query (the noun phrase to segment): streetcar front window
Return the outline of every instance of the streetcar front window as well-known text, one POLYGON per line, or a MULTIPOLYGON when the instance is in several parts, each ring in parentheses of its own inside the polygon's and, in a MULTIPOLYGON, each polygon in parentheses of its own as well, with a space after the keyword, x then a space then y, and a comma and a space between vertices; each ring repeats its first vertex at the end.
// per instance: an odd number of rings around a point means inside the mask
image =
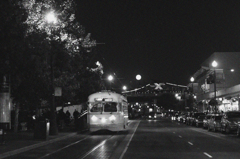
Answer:
POLYGON ((105 103, 104 106, 104 112, 117 112, 117 103, 113 102, 108 102, 110 103, 105 103))
POLYGON ((100 103, 96 103, 98 104, 94 104, 90 110, 92 112, 102 112, 103 110, 102 104, 100 103))

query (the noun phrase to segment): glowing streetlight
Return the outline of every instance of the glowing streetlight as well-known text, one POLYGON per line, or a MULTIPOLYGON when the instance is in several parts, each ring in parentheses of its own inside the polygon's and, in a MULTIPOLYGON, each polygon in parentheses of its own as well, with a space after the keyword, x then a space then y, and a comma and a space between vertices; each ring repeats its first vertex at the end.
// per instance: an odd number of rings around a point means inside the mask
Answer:
POLYGON ((124 85, 122 89, 124 90, 127 90, 127 87, 125 86, 124 85))
POLYGON ((192 82, 194 82, 194 77, 191 77, 190 80, 192 82))
POLYGON ((136 74, 136 78, 138 81, 141 80, 141 75, 138 74, 137 76, 136 74))
POLYGON ((110 82, 110 91, 112 89, 112 85, 111 87, 112 83, 113 77, 114 76, 110 75, 109 74, 108 79, 110 82))
POLYGON ((55 23, 57 23, 57 19, 54 12, 52 11, 48 13, 47 13, 45 17, 45 20, 49 23, 57 24, 55 23))
MULTIPOLYGON (((215 60, 212 62, 212 66, 214 67, 214 99, 216 102, 216 72, 215 68, 216 68, 218 64, 215 60)), ((215 106, 215 112, 216 110, 216 104, 215 106)))
POLYGON ((218 64, 215 60, 212 62, 212 66, 215 68, 216 68, 218 64))
POLYGON ((195 79, 193 78, 195 77, 191 77, 190 80, 192 84, 192 94, 193 92, 193 83, 195 79))
POLYGON ((215 68, 216 68, 218 64, 215 60, 212 62, 212 66, 214 67, 214 99, 216 99, 216 72, 215 68))
POLYGON ((113 80, 113 76, 111 75, 110 76, 109 74, 108 79, 110 82, 113 80))
MULTIPOLYGON (((54 77, 53 60, 53 53, 51 50, 50 64, 51 62, 51 76, 52 92, 52 101, 51 112, 51 116, 52 116, 50 120, 51 125, 50 128, 50 134, 55 135, 59 134, 58 133, 56 117, 55 110, 56 112, 55 101, 55 92, 54 77)), ((52 33, 52 25, 50 24, 56 24, 57 22, 57 18, 52 10, 51 12, 47 13, 45 17, 46 22, 50 25, 50 30, 52 33)), ((52 40, 50 37, 50 46, 51 44, 51 40, 52 40)))

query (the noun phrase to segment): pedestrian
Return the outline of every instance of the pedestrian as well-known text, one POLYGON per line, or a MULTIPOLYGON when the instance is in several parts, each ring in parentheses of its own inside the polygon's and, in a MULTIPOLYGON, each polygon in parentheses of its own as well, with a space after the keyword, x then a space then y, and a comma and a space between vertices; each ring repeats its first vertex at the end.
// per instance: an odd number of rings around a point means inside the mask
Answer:
POLYGON ((70 117, 71 115, 68 109, 66 112, 66 117, 65 122, 67 126, 70 124, 70 117))
POLYGON ((58 114, 59 122, 59 128, 62 129, 64 128, 65 118, 66 120, 66 115, 63 111, 63 109, 60 109, 58 114))
POLYGON ((80 114, 75 108, 75 111, 73 113, 74 120, 75 126, 77 121, 77 120, 80 114))

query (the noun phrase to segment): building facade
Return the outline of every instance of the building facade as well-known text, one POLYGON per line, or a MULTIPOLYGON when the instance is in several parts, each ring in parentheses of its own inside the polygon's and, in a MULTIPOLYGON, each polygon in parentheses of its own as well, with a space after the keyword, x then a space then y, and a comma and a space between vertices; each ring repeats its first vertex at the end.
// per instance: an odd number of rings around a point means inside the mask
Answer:
POLYGON ((205 112, 213 112, 215 108, 219 112, 224 112, 232 110, 240 110, 240 104, 239 100, 240 90, 240 52, 215 52, 207 59, 201 64, 201 68, 195 72, 193 76, 195 80, 194 79, 194 83, 190 83, 189 86, 190 88, 192 86, 193 92, 197 98, 198 111, 205 112), (212 106, 210 100, 216 98, 217 102, 217 108, 212 106), (212 62, 215 61, 217 66, 213 67, 212 62))

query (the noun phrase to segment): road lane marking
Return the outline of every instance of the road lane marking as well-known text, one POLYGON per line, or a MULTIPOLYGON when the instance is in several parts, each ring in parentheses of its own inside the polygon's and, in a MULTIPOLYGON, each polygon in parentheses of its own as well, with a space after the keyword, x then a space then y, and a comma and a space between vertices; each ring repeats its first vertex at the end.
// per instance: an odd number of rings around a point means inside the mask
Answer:
POLYGON ((180 138, 183 138, 181 137, 183 136, 179 135, 180 138))
POLYGON ((188 144, 193 145, 193 143, 189 142, 188 143, 188 144))
POLYGON ((139 122, 136 127, 132 135, 131 136, 131 137, 126 146, 124 150, 119 159, 122 159, 127 150, 134 135, 140 123, 141 122, 139 122))
POLYGON ((203 153, 210 158, 212 158, 212 156, 205 152, 203 153))

